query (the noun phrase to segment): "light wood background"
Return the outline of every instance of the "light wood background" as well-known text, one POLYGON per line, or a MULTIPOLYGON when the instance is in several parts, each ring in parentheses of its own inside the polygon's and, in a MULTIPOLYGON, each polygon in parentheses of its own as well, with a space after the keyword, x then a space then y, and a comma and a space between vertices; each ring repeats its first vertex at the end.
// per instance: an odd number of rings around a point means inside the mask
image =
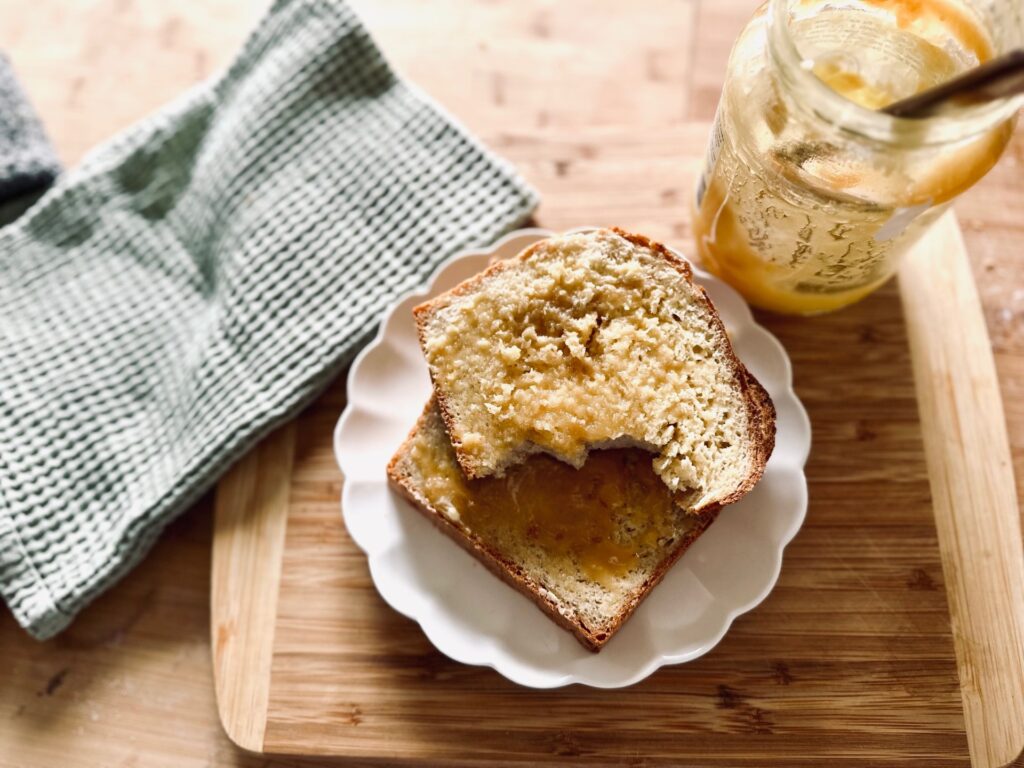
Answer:
MULTIPOLYGON (((755 0, 648 0, 634 5, 608 0, 358 0, 354 2, 395 64, 454 112, 487 143, 514 161, 545 196, 539 223, 554 228, 614 220, 684 244, 689 235, 684 208, 692 179, 671 163, 676 141, 693 140, 679 124, 712 116, 729 44, 755 5, 755 0)), ((196 766, 301 765, 247 756, 233 748, 219 728, 213 694, 209 639, 211 507, 207 501, 172 525, 150 557, 124 582, 87 609, 67 633, 44 645, 26 638, 7 613, 0 617, 0 764, 20 766, 196 766)), ((148 0, 1 0, 0 47, 12 60, 65 161, 72 164, 89 148, 227 63, 263 5, 225 0, 183 0, 175 4, 148 0)), ((1018 138, 998 169, 957 204, 996 356, 1020 496, 1024 467, 1024 289, 1020 251, 1024 232, 1024 141, 1018 138)), ((922 609, 930 610, 928 582, 941 579, 941 572, 920 573, 922 609)), ((867 459, 852 470, 859 482, 871 482, 873 464, 867 459)), ((892 397, 911 396, 909 378, 893 383, 892 397)), ((964 762, 964 745, 953 745, 948 756, 951 763, 964 762)), ((884 423, 865 423, 865 430, 899 429, 884 423)), ((313 411, 305 418, 329 421, 326 412, 313 411)), ((900 693, 911 704, 917 691, 900 693)))

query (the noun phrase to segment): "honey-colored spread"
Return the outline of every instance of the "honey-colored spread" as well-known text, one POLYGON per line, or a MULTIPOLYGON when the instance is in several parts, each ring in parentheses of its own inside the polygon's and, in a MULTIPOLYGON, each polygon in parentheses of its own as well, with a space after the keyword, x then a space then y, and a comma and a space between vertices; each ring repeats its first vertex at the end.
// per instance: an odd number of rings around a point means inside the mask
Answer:
POLYGON ((419 310, 425 354, 435 389, 448 404, 452 441, 468 474, 479 478, 501 473, 524 450, 545 451, 576 467, 583 464, 590 446, 618 442, 648 449, 654 469, 681 505, 694 511, 730 494, 752 470, 749 446, 750 411, 727 354, 727 342, 700 294, 681 274, 680 267, 643 240, 605 229, 548 238, 517 259, 419 310))
POLYGON ((842 95, 846 98, 867 108, 876 110, 886 106, 896 100, 891 90, 883 86, 871 83, 866 80, 858 73, 848 71, 835 61, 825 61, 815 64, 813 70, 814 74, 834 91, 842 95))
POLYGON ((449 450, 417 442, 412 457, 424 481, 423 490, 432 506, 487 542, 500 542, 499 548, 538 549, 554 564, 571 564, 591 580, 604 585, 638 567, 642 555, 665 545, 692 524, 673 504, 671 493, 651 468, 650 454, 636 448, 594 451, 580 470, 546 455, 535 455, 508 471, 505 477, 466 481, 449 450))
MULTIPOLYGON (((891 275, 899 249, 930 222, 932 212, 970 187, 996 164, 1011 136, 1014 122, 1008 121, 982 134, 930 153, 926 161, 912 155, 866 160, 826 141, 779 141, 761 171, 741 156, 735 144, 744 139, 726 134, 717 160, 707 176, 693 221, 698 250, 705 267, 737 288, 753 305, 785 313, 812 314, 844 307, 869 294, 891 275)), ((859 20, 864 12, 823 10, 821 14, 838 14, 829 24, 877 25, 878 40, 889 34, 897 36, 883 45, 899 46, 906 60, 893 66, 912 67, 890 81, 870 81, 858 60, 846 50, 814 60, 812 72, 834 92, 872 111, 942 82, 964 69, 970 56, 982 63, 993 56, 993 47, 985 30, 963 7, 951 0, 863 0, 864 4, 890 13, 890 26, 879 20, 859 20), (952 40, 963 49, 957 58, 941 41, 952 40)), ((767 100, 764 121, 776 137, 785 125, 782 102, 777 98, 767 100)), ((735 111, 745 109, 741 101, 730 105, 735 111)))
POLYGON ((980 64, 993 56, 993 48, 988 36, 975 19, 971 17, 964 7, 948 0, 862 0, 865 4, 888 11, 893 14, 898 28, 923 36, 936 30, 940 30, 957 40, 964 48, 974 54, 980 64))
POLYGON ((754 306, 787 314, 814 314, 830 311, 853 303, 867 295, 877 287, 877 283, 870 283, 852 290, 826 293, 803 292, 794 289, 793 271, 786 266, 779 266, 763 257, 749 246, 747 231, 737 220, 733 207, 724 202, 722 179, 714 178, 707 189, 702 207, 694 218, 694 227, 698 253, 704 267, 734 287, 754 306))
POLYGON ((902 202, 903 207, 915 206, 927 202, 933 205, 938 205, 949 201, 968 189, 988 172, 998 161, 1013 134, 1014 123, 1009 121, 957 148, 954 152, 941 153, 929 164, 928 169, 908 186, 902 202))

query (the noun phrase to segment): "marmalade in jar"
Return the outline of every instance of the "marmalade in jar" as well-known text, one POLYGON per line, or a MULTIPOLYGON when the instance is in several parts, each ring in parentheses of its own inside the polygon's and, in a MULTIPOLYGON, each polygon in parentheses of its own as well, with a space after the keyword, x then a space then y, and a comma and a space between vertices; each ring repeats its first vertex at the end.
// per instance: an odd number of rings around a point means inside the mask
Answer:
POLYGON ((998 102, 928 119, 896 119, 875 110, 936 85, 990 58, 1001 48, 1014 46, 1021 32, 1020 9, 1009 3, 1004 16, 998 16, 998 3, 972 3, 955 0, 772 0, 757 12, 735 45, 695 201, 694 228, 698 252, 706 268, 734 286, 754 305, 783 313, 812 314, 838 309, 866 296, 894 274, 898 258, 957 195, 971 186, 995 164, 1012 134, 1017 103, 998 102), (987 25, 996 17, 1006 22, 998 40, 987 25))

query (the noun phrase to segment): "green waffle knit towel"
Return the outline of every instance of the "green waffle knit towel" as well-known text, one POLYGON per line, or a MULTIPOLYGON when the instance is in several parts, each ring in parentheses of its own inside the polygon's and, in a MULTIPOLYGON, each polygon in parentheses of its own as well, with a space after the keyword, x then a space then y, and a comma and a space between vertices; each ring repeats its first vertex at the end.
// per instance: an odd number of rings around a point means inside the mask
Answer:
POLYGON ((424 97, 396 78, 358 20, 340 0, 278 0, 227 71, 96 149, 14 224, 0 230, 0 590, 18 621, 39 639, 55 635, 91 600, 141 559, 167 522, 197 499, 257 439, 309 401, 351 358, 390 301, 423 281, 439 262, 461 248, 489 241, 527 219, 537 198, 513 171, 478 145, 424 97))

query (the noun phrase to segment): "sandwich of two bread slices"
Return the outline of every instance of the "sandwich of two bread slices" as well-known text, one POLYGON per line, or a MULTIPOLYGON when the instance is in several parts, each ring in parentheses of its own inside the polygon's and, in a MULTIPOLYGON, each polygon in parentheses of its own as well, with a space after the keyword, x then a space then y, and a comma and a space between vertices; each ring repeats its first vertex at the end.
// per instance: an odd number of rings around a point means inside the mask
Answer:
POLYGON ((737 358, 716 311, 684 261, 659 244, 614 228, 545 239, 414 309, 414 316, 435 393, 387 468, 393 486, 438 527, 575 636, 588 650, 599 651, 725 505, 737 501, 759 481, 774 445, 775 412, 767 393, 737 358))

